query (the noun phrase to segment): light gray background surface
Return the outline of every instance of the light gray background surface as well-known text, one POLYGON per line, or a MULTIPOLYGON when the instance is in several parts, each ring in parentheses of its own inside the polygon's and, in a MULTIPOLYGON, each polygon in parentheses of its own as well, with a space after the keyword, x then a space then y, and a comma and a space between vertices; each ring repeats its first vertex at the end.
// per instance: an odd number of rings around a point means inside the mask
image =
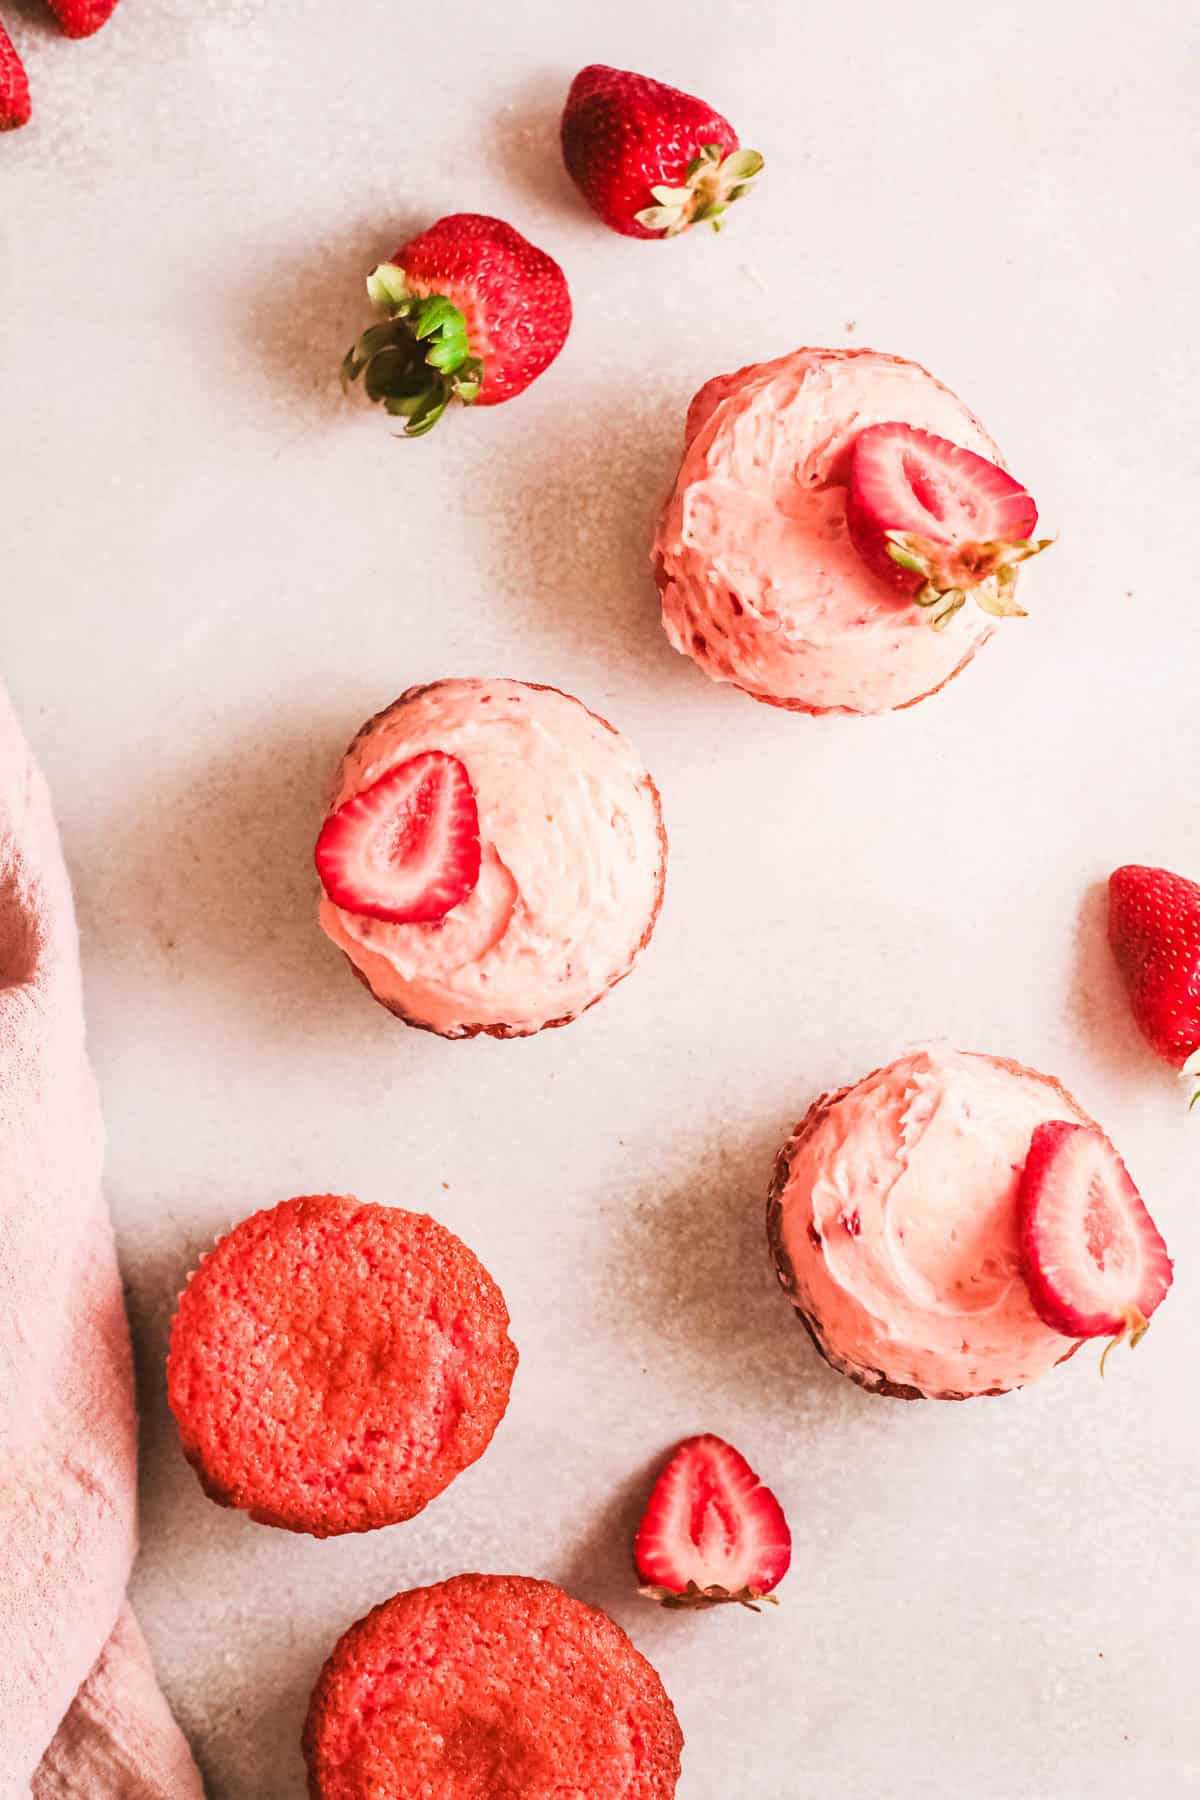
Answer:
POLYGON ((1134 1035, 1102 940, 1100 882, 1116 862, 1148 859, 1199 874, 1195 163, 1196 14, 1180 5, 651 3, 405 10, 386 0, 130 0, 96 41, 64 44, 23 0, 10 18, 35 84, 36 123, 0 145, 3 668, 53 784, 78 890, 93 1047, 111 1130, 109 1180, 138 1344, 145 1413, 144 1543, 135 1600, 215 1800, 299 1800, 299 1723, 318 1664, 343 1626, 396 1588, 470 1568, 538 1573, 611 1610, 662 1670, 688 1738, 679 1800, 1103 1800, 1198 1791, 1200 1121, 1134 1035), (796 719, 712 686, 661 637, 646 550, 692 391, 709 375, 804 344, 868 344, 924 361, 984 417, 1062 540, 1026 582, 1030 607, 949 691, 914 711, 874 721, 796 719), (1091 1352, 1028 1394, 955 1406, 870 1399, 820 1365, 773 1286, 761 1245, 762 1202, 775 1146, 817 1089, 854 1078, 926 1034, 1027 1060, 1062 1077, 1119 1141, 1178 1258, 1176 1289, 1143 1348, 1099 1379, 1091 1352), (415 680, 500 672, 568 687, 630 733, 662 787, 673 850, 658 937, 635 976, 581 1023, 528 1042, 449 1044, 403 1029, 369 1001, 316 930, 310 848, 335 760, 359 722, 415 680), (522 1358, 510 1414, 487 1457, 408 1527, 320 1545, 212 1508, 182 1461, 165 1411, 161 1363, 176 1290, 214 1233, 288 1194, 330 1189, 432 1210, 471 1242, 506 1289, 522 1358), (367 318, 362 275, 414 226, 463 207, 501 213, 563 260, 578 310, 566 353, 526 398, 405 445, 337 390, 338 356, 367 318), (608 235, 577 202, 556 158, 555 116, 570 75, 593 59, 641 67, 708 95, 768 157, 769 174, 724 235, 649 246, 608 235), (704 1428, 733 1438, 784 1499, 796 1550, 778 1614, 669 1617, 634 1598, 627 1554, 651 1467, 677 1436, 704 1428))

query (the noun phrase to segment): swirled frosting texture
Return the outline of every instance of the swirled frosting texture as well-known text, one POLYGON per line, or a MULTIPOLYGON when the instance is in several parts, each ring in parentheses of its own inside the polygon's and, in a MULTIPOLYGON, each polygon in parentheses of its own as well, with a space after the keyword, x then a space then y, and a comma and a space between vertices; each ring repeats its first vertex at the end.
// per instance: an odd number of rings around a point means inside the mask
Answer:
POLYGON ((1051 1118, 1091 1123, 1069 1094, 1050 1078, 1000 1059, 922 1047, 815 1107, 783 1153, 786 1178, 778 1192, 776 1234, 792 1295, 834 1366, 874 1388, 890 1382, 932 1398, 970 1396, 1018 1387, 1043 1375, 1072 1350, 1074 1343, 1046 1326, 1034 1311, 1019 1265, 1016 1199, 1033 1129, 1051 1118))
POLYGON ((410 1022, 452 1037, 487 1031, 504 1036, 525 1035, 575 1017, 628 972, 656 922, 665 876, 666 845, 657 790, 627 739, 571 696, 512 680, 449 680, 412 690, 363 728, 344 759, 332 805, 340 805, 396 765, 427 750, 447 751, 462 760, 476 793, 483 858, 478 885, 467 899, 436 924, 395 925, 360 916, 321 900, 320 924, 366 980, 376 997, 410 1022))
POLYGON ((868 570, 848 539, 844 504, 851 443, 863 428, 889 420, 903 420, 999 462, 998 449, 963 403, 917 364, 869 350, 804 350, 710 381, 691 402, 681 471, 659 521, 654 556, 666 634, 676 649, 693 657, 712 679, 737 685, 756 698, 801 710, 877 713, 913 703, 946 683, 991 635, 992 625, 980 608, 966 605, 940 633, 930 629, 926 613, 868 570))

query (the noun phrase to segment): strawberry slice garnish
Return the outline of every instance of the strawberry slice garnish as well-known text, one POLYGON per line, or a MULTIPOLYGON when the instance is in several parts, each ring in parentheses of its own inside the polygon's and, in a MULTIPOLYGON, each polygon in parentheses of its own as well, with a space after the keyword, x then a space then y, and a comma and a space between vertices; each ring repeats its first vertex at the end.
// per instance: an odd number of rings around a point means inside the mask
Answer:
MULTIPOLYGON (((1161 868, 1127 864, 1113 872, 1109 881, 1109 941, 1128 992, 1137 1025, 1155 1053, 1188 1077, 1200 1076, 1200 884, 1161 868)), ((1191 1103, 1200 1100, 1199 1090, 1191 1103)))
POLYGON ((1146 1333, 1150 1319, 1172 1284, 1172 1264, 1164 1243, 1125 1166, 1107 1138, 1097 1128, 1064 1121, 1051 1121, 1035 1128, 1019 1188, 1018 1203, 1022 1266, 1035 1310, 1052 1329, 1075 1338, 1110 1337, 1110 1347, 1126 1339, 1135 1347, 1146 1333))
POLYGON ((691 1437, 680 1444, 658 1478, 635 1537, 634 1555, 643 1595, 670 1607, 696 1607, 736 1601, 756 1611, 759 1600, 776 1601, 772 1591, 787 1572, 791 1557, 791 1535, 780 1504, 736 1449, 714 1434, 691 1437))
POLYGON ((930 610, 930 624, 940 630, 969 598, 992 616, 1025 616, 1014 595, 1017 565, 1048 547, 1051 539, 1034 540, 1038 509, 1027 491, 996 464, 950 441, 901 422, 887 422, 864 428, 853 444, 845 516, 851 541, 871 570, 930 610))
POLYGON ((441 752, 426 752, 394 768, 329 814, 316 843, 315 861, 325 893, 334 904, 348 912, 394 923, 431 923, 442 919, 473 892, 479 877, 481 857, 477 800, 465 767, 457 757, 441 752))

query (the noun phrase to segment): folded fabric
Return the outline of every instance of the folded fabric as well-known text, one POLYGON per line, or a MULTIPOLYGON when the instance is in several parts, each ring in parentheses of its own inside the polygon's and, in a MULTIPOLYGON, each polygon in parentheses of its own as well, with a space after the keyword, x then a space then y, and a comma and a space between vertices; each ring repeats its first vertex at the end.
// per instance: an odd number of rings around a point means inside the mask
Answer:
POLYGON ((70 891, 47 791, 0 689, 0 1800, 69 1796, 76 1800, 190 1800, 203 1795, 196 1767, 155 1683, 145 1646, 123 1597, 136 1548, 136 1419, 130 1350, 111 1227, 101 1187, 104 1131, 85 1051, 78 945, 70 891))

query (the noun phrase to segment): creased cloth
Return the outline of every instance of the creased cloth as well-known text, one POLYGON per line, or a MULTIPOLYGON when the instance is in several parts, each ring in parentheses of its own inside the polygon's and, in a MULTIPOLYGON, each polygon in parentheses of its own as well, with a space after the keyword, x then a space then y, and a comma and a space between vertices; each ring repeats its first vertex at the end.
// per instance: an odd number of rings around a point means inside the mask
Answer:
POLYGON ((203 1800, 199 1774, 155 1681, 146 1646, 124 1599, 136 1540, 136 1415, 129 1339, 110 1223, 101 1185, 104 1131, 85 1049, 78 944, 70 889, 47 790, 0 688, 0 1800, 203 1800))

